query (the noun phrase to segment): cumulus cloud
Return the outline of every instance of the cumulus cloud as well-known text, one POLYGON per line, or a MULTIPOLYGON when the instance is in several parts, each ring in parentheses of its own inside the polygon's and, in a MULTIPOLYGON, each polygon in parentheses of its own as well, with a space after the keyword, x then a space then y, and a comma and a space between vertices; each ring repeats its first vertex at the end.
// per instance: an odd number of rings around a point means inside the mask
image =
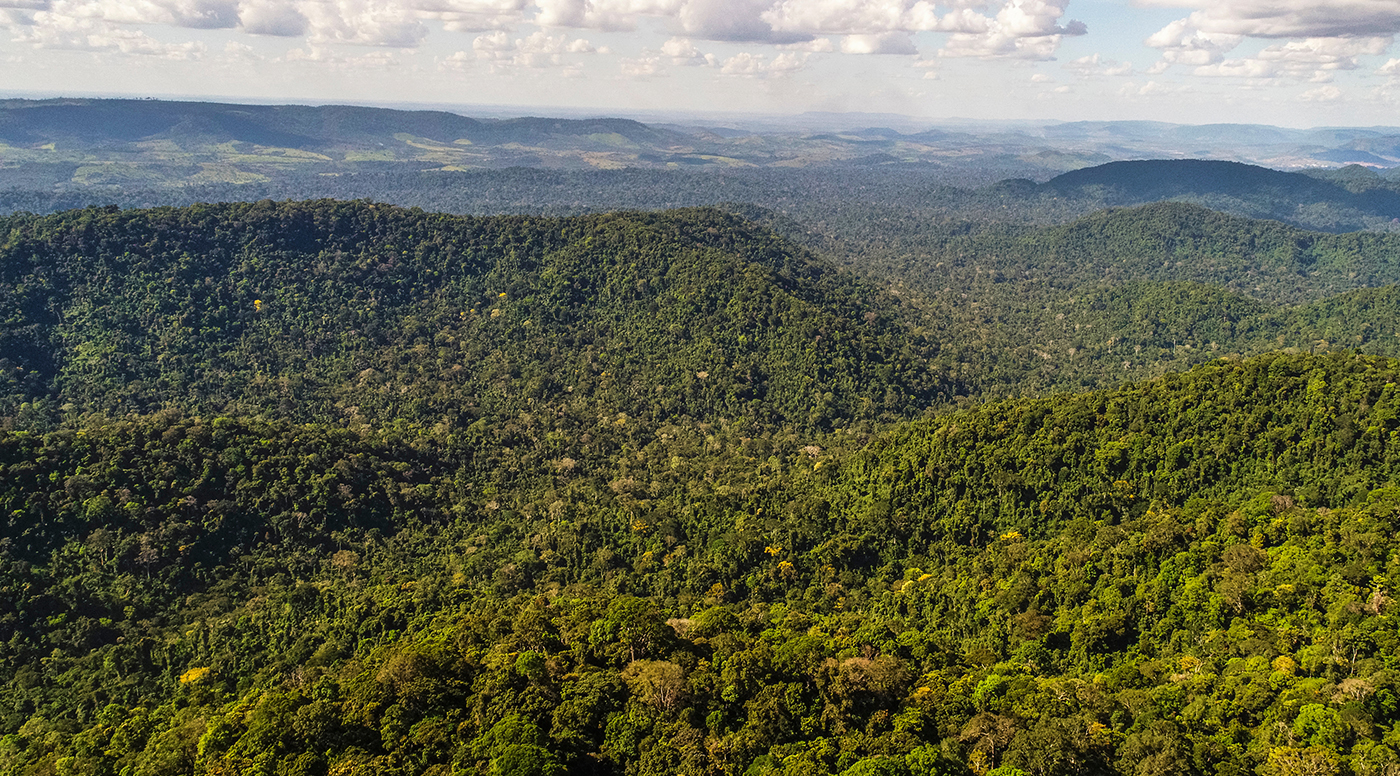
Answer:
POLYGON ((1305 92, 1300 97, 1301 100, 1311 102, 1331 102, 1339 100, 1343 95, 1340 89, 1334 86, 1321 86, 1305 92))
POLYGON ((696 67, 718 67, 721 63, 715 54, 702 52, 689 38, 674 37, 664 42, 659 51, 647 49, 643 51, 640 56, 619 58, 619 67, 622 74, 629 77, 642 78, 664 74, 668 64, 677 66, 696 67))
POLYGON ((284 58, 287 62, 309 62, 325 68, 344 71, 367 69, 381 69, 400 66, 402 62, 398 54, 387 50, 370 51, 360 55, 347 55, 326 46, 313 45, 305 49, 297 48, 287 52, 284 58))
POLYGON ((464 72, 472 68, 472 66, 476 59, 476 54, 460 50, 438 61, 438 66, 440 70, 455 72, 464 72))
POLYGON ((1131 62, 1119 62, 1113 59, 1103 58, 1097 53, 1092 55, 1079 58, 1064 64, 1063 68, 1083 77, 1106 76, 1122 76, 1132 74, 1133 70, 1131 62))
POLYGON ((1215 64, 1198 67, 1193 72, 1197 75, 1212 77, 1280 78, 1304 79, 1318 82, 1330 80, 1332 72, 1360 69, 1359 56, 1383 54, 1393 41, 1388 37, 1367 38, 1316 38, 1275 44, 1265 48, 1253 57, 1225 60, 1215 64))
POLYGON ((1242 35, 1203 31, 1191 25, 1188 20, 1177 20, 1158 31, 1144 41, 1147 46, 1162 50, 1162 64, 1167 65, 1180 64, 1200 67, 1222 62, 1225 54, 1237 47, 1243 40, 1242 35))
POLYGON ((847 35, 842 41, 840 50, 844 53, 853 54, 869 54, 914 55, 918 53, 909 33, 894 33, 847 35))
POLYGON ((1192 66, 1196 75, 1327 79, 1330 71, 1358 69, 1357 56, 1383 53, 1396 33, 1400 33, 1400 3, 1393 0, 1172 0, 1163 4, 1197 9, 1184 18, 1172 22, 1147 39, 1146 44, 1163 50, 1163 58, 1152 70, 1158 73, 1175 64, 1192 66), (1246 38, 1295 40, 1267 47, 1259 56, 1226 61, 1224 55, 1246 38))
POLYGON ((78 24, 95 25, 96 34, 127 38, 119 27, 155 25, 198 29, 237 29, 253 35, 305 36, 314 44, 334 43, 409 48, 419 45, 429 32, 425 21, 438 20, 448 29, 493 29, 523 20, 526 8, 533 8, 533 0, 0 0, 0 7, 27 14, 19 21, 10 13, 10 23, 47 28, 60 37, 78 24))
POLYGON ((943 50, 939 52, 940 56, 989 58, 1004 57, 1038 60, 1052 60, 1063 36, 1084 35, 1088 28, 1081 22, 1072 20, 1062 26, 1059 21, 1066 11, 1068 0, 1011 0, 980 29, 970 29, 954 33, 943 50))
POLYGON ((489 61, 492 72, 518 68, 542 69, 567 65, 565 55, 599 53, 597 49, 585 39, 570 39, 565 35, 552 36, 542 29, 525 38, 513 38, 503 31, 480 36, 473 41, 473 49, 478 59, 489 61))
POLYGON ((811 53, 830 53, 836 51, 836 46, 829 37, 823 37, 804 42, 785 44, 780 44, 779 47, 786 50, 793 50, 811 53))
POLYGON ((869 34, 911 30, 923 20, 936 17, 930 4, 926 2, 910 4, 894 0, 780 0, 762 14, 776 29, 811 34, 869 34))
POLYGON ((152 24, 204 29, 232 28, 238 24, 238 0, 54 0, 42 3, 19 0, 18 7, 35 8, 43 11, 43 15, 34 17, 37 24, 58 23, 62 20, 102 21, 119 24, 152 24))
POLYGON ((428 30, 419 17, 411 8, 385 0, 337 0, 337 2, 320 3, 310 2, 301 4, 301 11, 308 19, 309 36, 315 43, 338 43, 405 48, 416 47, 426 37, 428 30))
POLYGON ((916 54, 913 34, 939 31, 953 36, 943 56, 1011 56, 1038 59, 1051 58, 1062 36, 1084 33, 1082 22, 1062 20, 1069 0, 0 0, 0 24, 8 18, 8 26, 40 25, 62 31, 65 21, 129 26, 162 25, 189 28, 231 28, 256 35, 306 38, 309 46, 344 44, 410 49, 421 45, 433 28, 460 33, 514 33, 523 24, 556 31, 563 29, 634 30, 644 21, 689 40, 758 43, 785 47, 795 53, 916 54))
POLYGON ((116 26, 99 19, 79 19, 60 17, 54 20, 37 19, 35 24, 19 28, 15 41, 37 48, 82 51, 162 58, 176 60, 190 60, 202 58, 207 48, 198 42, 168 43, 156 40, 142 31, 116 26))
POLYGON ((670 58, 672 64, 684 66, 714 66, 718 64, 718 59, 713 53, 702 53, 690 39, 674 37, 663 43, 660 54, 670 58))
POLYGON ((1117 98, 1129 102, 1145 102, 1158 97, 1189 93, 1190 89, 1186 86, 1168 84, 1153 80, 1149 80, 1145 83, 1139 83, 1135 81, 1129 81, 1123 84, 1117 91, 1117 98))
POLYGON ((310 21, 294 5, 287 3, 260 1, 245 4, 240 11, 239 19, 244 30, 252 34, 279 36, 299 36, 305 34, 310 21))
POLYGON ((445 30, 451 32, 480 32, 509 29, 526 20, 526 13, 536 8, 531 0, 417 0, 415 8, 427 18, 438 20, 445 30))
POLYGON ((777 29, 766 17, 772 0, 686 0, 679 10, 677 18, 682 29, 688 35, 709 40, 737 42, 796 43, 812 40, 814 36, 804 31, 777 29))
POLYGON ((533 0, 539 11, 533 21, 540 25, 609 30, 635 30, 639 17, 676 17, 685 0, 533 0))
POLYGON ((1400 33, 1400 4, 1389 0, 1170 0, 1156 4, 1197 9, 1187 17, 1172 24, 1184 23, 1195 29, 1207 32, 1262 38, 1364 37, 1400 33))
POLYGON ((796 72, 806 67, 810 55, 796 52, 784 52, 772 58, 747 52, 742 52, 722 62, 721 73, 725 75, 755 77, 783 76, 796 72))

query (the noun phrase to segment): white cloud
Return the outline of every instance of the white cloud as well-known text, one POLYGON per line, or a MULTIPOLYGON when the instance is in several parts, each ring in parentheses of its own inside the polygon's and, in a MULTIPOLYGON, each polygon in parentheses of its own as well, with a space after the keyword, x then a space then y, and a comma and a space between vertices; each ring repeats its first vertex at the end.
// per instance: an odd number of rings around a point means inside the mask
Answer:
POLYGON ((1327 71, 1358 69, 1357 56, 1383 53, 1400 29, 1400 3, 1395 0, 1171 0, 1159 4, 1197 9, 1184 18, 1172 22, 1147 39, 1146 44, 1163 50, 1163 58, 1152 70, 1159 72, 1174 64, 1193 66, 1197 75, 1212 76, 1247 74, 1251 77, 1282 77, 1327 80, 1327 71), (1246 38, 1295 40, 1270 46, 1254 57, 1226 61, 1224 55, 1246 38))
POLYGON ((338 0, 325 3, 311 2, 301 3, 300 10, 308 18, 309 36, 316 43, 337 43, 406 48, 416 47, 427 35, 427 28, 411 8, 385 0, 338 0))
POLYGON ((810 55, 796 52, 784 52, 771 59, 763 55, 757 55, 747 52, 742 52, 722 62, 721 73, 727 75, 754 77, 783 76, 799 71, 805 67, 810 55))
POLYGON ((779 44, 779 48, 786 50, 792 50, 813 53, 833 53, 837 48, 830 38, 823 37, 804 42, 785 44, 779 44))
POLYGON ((350 70, 363 68, 380 69, 401 65, 400 57, 394 52, 384 50, 370 51, 361 55, 347 56, 327 46, 313 45, 305 49, 298 48, 288 51, 284 58, 287 62, 309 62, 339 70, 350 70))
POLYGON ((1072 20, 1063 26, 1059 22, 1068 5, 1068 0, 1010 0, 981 31, 970 30, 953 34, 944 49, 939 52, 939 56, 991 58, 1005 57, 1038 60, 1052 60, 1063 35, 1084 35, 1088 28, 1081 22, 1072 20))
POLYGON ((438 61, 438 66, 440 70, 455 72, 464 72, 470 70, 476 59, 475 54, 460 50, 438 61))
POLYGON ((1140 84, 1134 81, 1129 81, 1118 90, 1118 97, 1127 101, 1141 101, 1160 96, 1182 94, 1189 91, 1188 86, 1170 85, 1154 80, 1149 80, 1144 84, 1140 84))
POLYGON ((917 55, 917 51, 909 33, 892 33, 847 35, 842 41, 840 50, 844 53, 851 54, 880 54, 903 55, 917 55))
POLYGON ((1226 77, 1260 79, 1272 78, 1278 75, 1278 68, 1273 64, 1256 59, 1232 59, 1208 65, 1203 65, 1194 69, 1193 74, 1206 77, 1226 77))
POLYGON ((1162 64, 1167 65, 1180 64, 1198 67, 1223 62, 1224 55, 1238 46, 1244 38, 1240 35, 1202 31, 1194 27, 1186 20, 1177 20, 1145 39, 1145 45, 1162 50, 1162 64))
POLYGON ((196 42, 168 43, 154 39, 143 31, 112 24, 100 18, 84 18, 57 16, 49 12, 37 12, 33 24, 17 27, 15 41, 40 49, 73 50, 181 60, 200 59, 207 50, 204 44, 196 42))
POLYGON ((236 41, 228 41, 223 48, 223 56, 226 61, 254 61, 263 59, 256 52, 253 47, 236 41))
POLYGON ((636 78, 643 78, 661 74, 664 70, 662 57, 654 55, 649 55, 635 58, 624 58, 620 60, 620 69, 623 75, 636 78))
POLYGON ((738 42, 793 43, 810 41, 814 36, 809 33, 776 29, 765 17, 772 0, 686 0, 681 7, 677 16, 682 29, 689 35, 710 40, 738 42))
POLYGON ((238 23, 238 4, 236 0, 57 0, 40 4, 21 0, 19 7, 32 8, 42 5, 43 14, 36 16, 36 22, 41 24, 61 19, 99 21, 121 24, 154 24, 188 28, 211 29, 235 27, 238 23))
MULTIPOLYGON (((234 27, 238 24, 238 3, 234 0, 108 0, 104 2, 83 3, 83 5, 100 8, 101 16, 110 21, 125 23, 151 23, 202 29, 214 29, 234 27)), ((53 10, 57 12, 68 3, 54 3, 53 10)))
POLYGON ((1225 60, 1214 64, 1197 67, 1193 72, 1197 75, 1213 77, 1288 78, 1318 82, 1330 80, 1333 72, 1359 69, 1359 56, 1383 54, 1393 41, 1388 37, 1366 38, 1314 38, 1275 44, 1267 47, 1253 57, 1225 60))
POLYGON ((1339 100, 1343 95, 1340 89, 1334 86, 1321 86, 1305 92, 1300 97, 1301 100, 1311 102, 1331 102, 1339 100))
POLYGON ((674 37, 664 42, 661 48, 661 54, 671 59, 672 64, 686 66, 714 66, 718 64, 717 58, 714 54, 701 52, 690 39, 674 37))
POLYGON ((775 29, 812 34, 872 34, 913 29, 911 22, 916 18, 922 18, 932 13, 932 7, 926 1, 912 4, 896 0, 780 0, 762 15, 775 29), (919 7, 917 12, 913 11, 914 4, 919 7))
POLYGON ((1262 38, 1365 37, 1400 33, 1400 4, 1390 0, 1167 0, 1156 5, 1197 9, 1186 18, 1172 24, 1185 23, 1193 28, 1207 32, 1262 38))
POLYGON ((1064 69, 1069 70, 1082 77, 1105 76, 1120 76, 1131 75, 1133 71, 1132 62, 1119 62, 1112 59, 1103 58, 1098 53, 1073 60, 1063 65, 1064 69))
POLYGON ((489 61, 492 72, 497 72, 511 68, 523 68, 540 69, 568 65, 564 55, 600 53, 597 49, 585 39, 570 39, 565 35, 552 36, 543 30, 539 30, 527 37, 513 39, 502 30, 477 37, 473 42, 473 48, 478 59, 489 61))
POLYGON ((943 56, 1052 58, 1061 36, 1083 34, 1083 23, 1062 20, 1069 0, 711 0, 0 0, 0 22, 10 27, 37 26, 51 28, 57 36, 78 21, 116 25, 158 25, 186 28, 229 28, 256 35, 306 38, 309 45, 359 45, 412 49, 422 44, 432 29, 475 34, 501 32, 514 35, 521 25, 558 29, 636 30, 644 19, 685 39, 770 44, 805 53, 916 54, 913 33, 942 32, 953 36, 943 56))
POLYGON ((416 9, 426 17, 439 21, 447 32, 480 32, 509 29, 523 22, 527 11, 532 11, 535 7, 532 0, 417 0, 416 9))
POLYGON ((553 26, 610 30, 636 30, 639 17, 675 17, 679 12, 684 0, 533 0, 540 12, 534 19, 535 23, 547 26, 553 26))
POLYGON ((240 23, 244 30, 252 34, 279 36, 298 36, 306 33, 309 23, 308 19, 293 5, 288 3, 268 2, 264 0, 244 4, 240 11, 240 23))

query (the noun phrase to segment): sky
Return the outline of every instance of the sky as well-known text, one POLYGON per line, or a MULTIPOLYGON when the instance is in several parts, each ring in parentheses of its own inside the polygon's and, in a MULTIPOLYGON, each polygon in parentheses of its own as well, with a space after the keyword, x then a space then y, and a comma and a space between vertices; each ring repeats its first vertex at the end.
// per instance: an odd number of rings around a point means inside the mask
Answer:
POLYGON ((651 111, 789 114, 816 111, 895 113, 928 119, 1157 120, 1181 123, 1263 123, 1297 127, 1400 125, 1400 0, 697 0, 0 0, 0 91, 37 96, 120 95, 318 103, 486 105, 590 110, 600 114, 651 111))

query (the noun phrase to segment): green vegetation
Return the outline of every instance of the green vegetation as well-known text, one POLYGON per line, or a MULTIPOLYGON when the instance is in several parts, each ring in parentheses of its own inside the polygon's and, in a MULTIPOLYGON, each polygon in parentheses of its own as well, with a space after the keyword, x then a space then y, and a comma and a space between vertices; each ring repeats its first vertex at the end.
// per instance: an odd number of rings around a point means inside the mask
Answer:
POLYGON ((5 544, 6 627, 3 762, 11 772, 164 773, 912 773, 1384 773, 1396 764, 1396 642, 1392 594, 1400 500, 1399 364, 1343 354, 1226 361, 1113 392, 984 406, 862 437, 741 436, 715 425, 668 426, 604 463, 558 463, 497 488, 493 469, 475 470, 471 435, 430 437, 161 414, 3 438, 3 501, 14 522, 5 544))
POLYGON ((598 216, 578 220, 450 217, 359 203, 263 203, 130 212, 97 209, 0 221, 0 381, 0 413, 74 413, 177 408, 193 412, 329 421, 489 426, 528 413, 547 426, 591 421, 598 413, 623 414, 652 423, 703 416, 806 429, 828 427, 833 418, 876 420, 909 416, 955 392, 926 365, 934 346, 908 334, 895 298, 881 295, 764 232, 716 211, 598 216))
POLYGON ((1392 581, 1400 572, 1400 362, 1348 351, 1233 355, 1278 348, 1394 350, 1400 300, 1391 279, 1390 236, 1321 236, 1177 205, 1114 212, 1048 231, 975 227, 952 233, 881 293, 750 222, 713 210, 559 218, 446 216, 361 202, 320 201, 9 216, 0 228, 0 768, 3 774, 414 774, 809 774, 939 776, 1031 774, 1390 774, 1400 767, 1400 652, 1392 581), (1072 395, 1030 396, 1052 387, 1096 388, 1149 374, 1154 379, 1072 395))
POLYGON ((1187 368, 1220 355, 1352 347, 1383 355, 1400 355, 1394 292, 1383 287, 1400 281, 1400 237, 1376 234, 1328 235, 1171 204, 1103 213, 1063 227, 932 231, 912 255, 903 244, 844 243, 868 277, 885 279, 894 293, 880 294, 767 232, 714 210, 597 216, 580 219, 451 217, 363 203, 258 203, 141 211, 98 209, 0 220, 0 412, 53 422, 89 411, 182 411, 314 421, 496 424, 525 412, 566 430, 605 412, 653 421, 709 417, 806 430, 910 417, 968 395, 1005 396, 1100 387, 1187 368), (1311 302, 1290 308, 1265 302, 1311 302))

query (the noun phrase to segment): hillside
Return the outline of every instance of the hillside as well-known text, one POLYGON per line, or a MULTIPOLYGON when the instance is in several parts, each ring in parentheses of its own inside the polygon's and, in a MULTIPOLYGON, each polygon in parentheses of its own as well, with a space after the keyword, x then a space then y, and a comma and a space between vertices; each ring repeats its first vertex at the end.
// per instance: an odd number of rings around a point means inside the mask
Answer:
POLYGON ((0 503, 7 512, 0 577, 5 589, 1 766, 14 773, 471 773, 958 774, 979 773, 1383 773, 1400 762, 1390 736, 1400 690, 1392 595, 1400 498, 1399 363, 1336 353, 1218 361, 1190 372, 1095 394, 986 405, 861 436, 746 435, 708 424, 672 425, 597 468, 540 471, 506 489, 471 464, 471 448, 449 438, 166 414, 89 422, 46 434, 0 434, 0 503))
POLYGON ((71 159, 77 166, 71 181, 82 184, 119 183, 124 175, 153 182, 210 182, 247 183, 311 169, 323 172, 335 163, 383 163, 417 161, 492 167, 524 163, 550 167, 538 153, 614 152, 620 147, 657 153, 696 152, 696 138, 624 119, 563 119, 530 117, 479 120, 443 111, 408 111, 356 106, 249 105, 145 100, 54 99, 0 101, 0 147, 37 165, 71 159), (25 149, 48 150, 48 154, 24 154, 25 149), (208 165, 229 165, 222 175, 208 165))
POLYGON ((407 111, 347 105, 306 106, 298 105, 240 105, 200 102, 173 102, 150 100, 64 100, 0 102, 0 139, 15 145, 49 142, 75 146, 159 141, 249 144, 321 152, 378 147, 405 134, 437 144, 532 144, 564 138, 613 135, 634 143, 671 144, 685 141, 687 137, 624 119, 594 119, 576 120, 532 117, 480 120, 443 111, 407 111))
POLYGON ((714 211, 606 215, 572 219, 451 217, 372 204, 324 202, 203 206, 142 211, 86 210, 45 217, 15 216, 0 222, 0 413, 59 416, 164 409, 305 421, 486 428, 530 414, 548 428, 608 415, 652 425, 690 419, 812 429, 850 422, 910 417, 960 391, 930 366, 937 347, 911 331, 898 303, 745 221, 714 211))
MULTIPOLYGON (((911 256, 897 246, 860 248, 860 273, 891 290, 884 294, 738 217, 705 210, 563 218, 463 218, 361 203, 264 203, 137 211, 92 210, 1 220, 0 412, 38 427, 90 412, 185 412, 357 424, 396 421, 420 427, 477 427, 512 436, 520 412, 567 430, 619 412, 648 428, 686 418, 813 430, 909 418, 969 397, 1015 396, 1104 387, 1190 367, 1221 355, 1352 347, 1380 355, 1399 355, 1393 285, 1400 282, 1400 241, 1388 234, 1328 235, 1171 203, 1101 213, 1062 227, 931 230, 924 253, 911 256)), ((759 210, 780 229, 800 228, 759 210)))
POLYGON ((1088 209, 1169 201, 1189 202, 1240 216, 1278 220, 1307 228, 1336 232, 1382 227, 1400 216, 1400 193, 1372 173, 1370 187, 1347 187, 1326 177, 1274 170, 1236 162, 1189 159, 1118 161, 1064 173, 1034 188, 1037 198, 1066 198, 1088 209))

